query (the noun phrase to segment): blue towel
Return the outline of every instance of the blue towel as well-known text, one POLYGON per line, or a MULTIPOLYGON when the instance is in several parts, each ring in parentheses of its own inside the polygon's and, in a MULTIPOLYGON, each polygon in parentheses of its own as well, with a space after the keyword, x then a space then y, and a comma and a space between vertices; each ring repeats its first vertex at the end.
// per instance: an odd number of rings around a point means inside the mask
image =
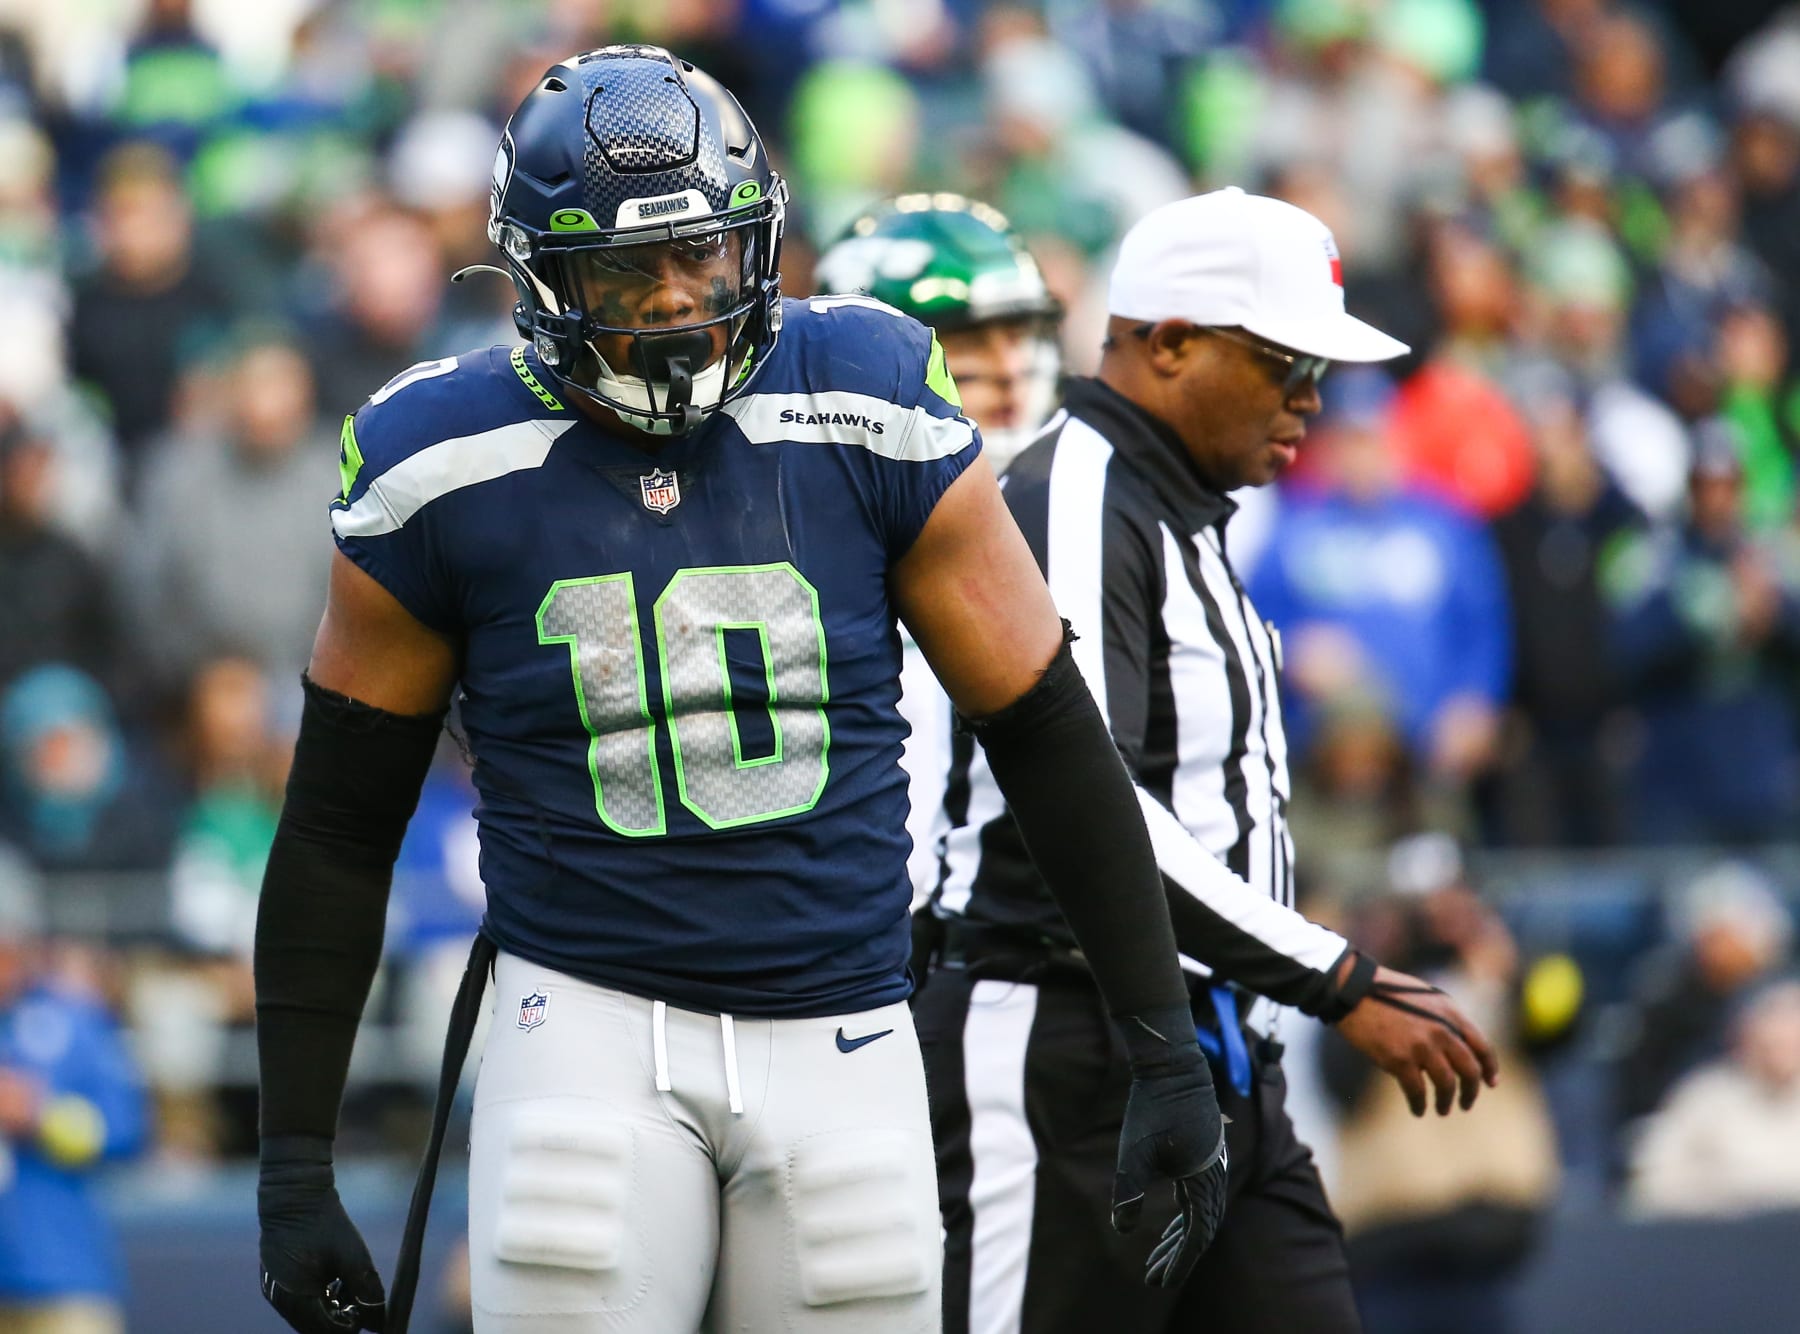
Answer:
POLYGON ((1209 992, 1218 1026, 1217 1032, 1203 1026, 1197 1026, 1196 1033, 1200 1045, 1216 1066, 1223 1065, 1226 1080, 1240 1097, 1248 1097, 1251 1086, 1251 1063, 1241 1026, 1235 994, 1228 985, 1212 985, 1209 992))

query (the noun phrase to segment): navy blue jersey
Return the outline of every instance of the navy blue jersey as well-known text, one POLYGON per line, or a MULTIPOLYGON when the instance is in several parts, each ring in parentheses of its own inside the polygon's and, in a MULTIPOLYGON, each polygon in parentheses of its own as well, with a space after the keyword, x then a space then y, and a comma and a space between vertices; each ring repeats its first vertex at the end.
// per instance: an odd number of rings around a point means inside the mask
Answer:
POLYGON ((595 426, 569 405, 528 349, 498 347, 412 368, 382 389, 344 427, 344 492, 331 508, 339 548, 424 622, 462 647, 461 716, 474 752, 488 930, 502 948, 566 973, 692 1008, 774 1016, 828 1015, 888 1004, 907 995, 906 784, 898 763, 906 728, 897 709, 901 651, 887 573, 914 541, 940 496, 980 450, 930 332, 895 311, 858 298, 785 302, 782 338, 745 393, 694 431, 648 452, 595 426))

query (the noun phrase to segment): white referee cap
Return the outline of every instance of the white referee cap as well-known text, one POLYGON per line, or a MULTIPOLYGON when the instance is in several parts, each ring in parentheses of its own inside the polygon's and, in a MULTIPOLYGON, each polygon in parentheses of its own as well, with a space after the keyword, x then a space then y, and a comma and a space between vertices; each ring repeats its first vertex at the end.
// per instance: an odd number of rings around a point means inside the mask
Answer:
POLYGON ((1345 312, 1341 260, 1332 233, 1318 218, 1291 204, 1231 187, 1162 205, 1144 216, 1124 235, 1109 285, 1109 313, 1145 323, 1178 318, 1202 326, 1237 327, 1292 350, 1341 362, 1379 362, 1407 353, 1408 346, 1345 312))

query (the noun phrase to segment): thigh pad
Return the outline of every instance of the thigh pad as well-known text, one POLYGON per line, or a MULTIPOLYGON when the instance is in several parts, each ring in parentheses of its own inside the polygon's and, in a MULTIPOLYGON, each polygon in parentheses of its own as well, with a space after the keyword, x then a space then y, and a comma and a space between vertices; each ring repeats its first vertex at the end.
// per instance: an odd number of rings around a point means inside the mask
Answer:
POLYGON ((790 1216, 795 1233, 800 1295, 807 1306, 823 1306, 863 1299, 909 1295, 927 1291, 942 1257, 929 1138, 915 1131, 888 1129, 865 1132, 835 1132, 807 1138, 790 1149, 788 1168, 790 1216))
POLYGON ((559 1109, 522 1109, 511 1123, 504 1147, 495 1219, 494 1253, 500 1261, 591 1271, 613 1270, 619 1266, 626 1241, 626 1215, 634 1170, 633 1131, 627 1126, 603 1123, 559 1109))

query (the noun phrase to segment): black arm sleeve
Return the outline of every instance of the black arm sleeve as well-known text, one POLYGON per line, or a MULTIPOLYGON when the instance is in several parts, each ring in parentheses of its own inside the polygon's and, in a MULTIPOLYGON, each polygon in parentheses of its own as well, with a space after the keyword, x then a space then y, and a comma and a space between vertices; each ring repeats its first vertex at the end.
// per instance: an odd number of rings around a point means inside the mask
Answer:
POLYGON ((444 714, 407 718, 359 703, 303 679, 305 703, 284 805, 265 871, 256 929, 254 962, 263 1137, 333 1136, 356 1030, 380 956, 393 866, 431 761, 444 714))
POLYGON ((1024 841, 1076 937, 1115 1018, 1188 1003, 1161 878, 1133 785, 1106 725, 1070 653, 1065 622, 1065 642, 1036 684, 1022 697, 998 713, 968 723, 985 748, 992 773, 1014 815, 1024 841))

